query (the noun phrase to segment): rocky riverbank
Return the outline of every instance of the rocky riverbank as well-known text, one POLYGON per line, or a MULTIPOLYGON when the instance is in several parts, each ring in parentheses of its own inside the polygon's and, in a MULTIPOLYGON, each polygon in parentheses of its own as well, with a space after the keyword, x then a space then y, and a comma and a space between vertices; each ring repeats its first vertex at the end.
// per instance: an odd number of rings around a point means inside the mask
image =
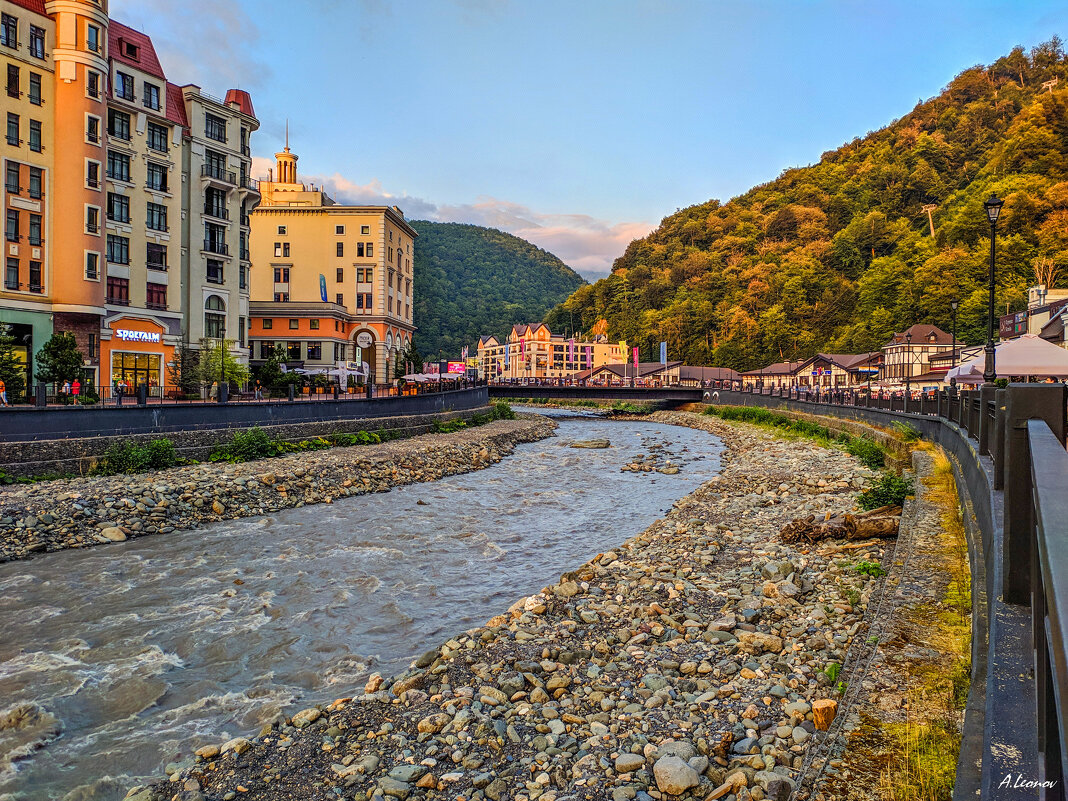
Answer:
POLYGON ((501 460, 518 444, 551 436, 557 425, 543 416, 524 416, 514 420, 502 420, 448 434, 430 434, 368 446, 339 447, 238 464, 204 463, 144 474, 64 479, 30 485, 12 485, 0 491, 0 562, 23 558, 35 553, 104 544, 140 536, 194 528, 206 522, 259 515, 360 494, 385 491, 398 485, 432 480, 485 467, 501 460))
POLYGON ((873 474, 845 453, 696 415, 660 412, 651 420, 706 429, 728 443, 721 475, 677 503, 667 516, 636 537, 591 561, 478 628, 457 635, 414 661, 410 669, 390 679, 373 674, 365 686, 330 704, 303 710, 249 740, 194 744, 196 760, 174 768, 169 782, 130 791, 131 801, 231 801, 235 799, 464 799, 468 801, 602 799, 621 801, 677 798, 785 801, 792 791, 809 748, 823 740, 839 697, 838 672, 851 645, 865 634, 865 611, 882 590, 876 563, 887 559, 893 543, 783 545, 777 533, 790 518, 846 511, 873 474))

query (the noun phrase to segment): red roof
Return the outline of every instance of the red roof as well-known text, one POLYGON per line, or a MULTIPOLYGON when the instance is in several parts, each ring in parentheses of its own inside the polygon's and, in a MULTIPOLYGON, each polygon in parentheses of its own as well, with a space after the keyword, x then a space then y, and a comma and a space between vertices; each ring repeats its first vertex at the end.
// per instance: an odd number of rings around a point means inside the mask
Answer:
POLYGON ((44 0, 10 0, 15 5, 35 13, 45 16, 47 16, 44 0))
POLYGON ((108 30, 108 50, 109 56, 117 61, 124 63, 163 80, 166 78, 149 36, 112 20, 108 30), (125 42, 135 45, 139 50, 136 58, 127 55, 121 46, 120 42, 125 42))
POLYGON ((166 116, 168 120, 182 126, 184 128, 188 128, 188 122, 185 110, 184 99, 181 89, 173 83, 167 82, 166 87, 166 116))
POLYGON ((229 89, 226 94, 224 103, 228 105, 232 103, 236 104, 239 110, 244 114, 251 117, 255 117, 254 111, 250 95, 247 91, 235 89, 229 89))

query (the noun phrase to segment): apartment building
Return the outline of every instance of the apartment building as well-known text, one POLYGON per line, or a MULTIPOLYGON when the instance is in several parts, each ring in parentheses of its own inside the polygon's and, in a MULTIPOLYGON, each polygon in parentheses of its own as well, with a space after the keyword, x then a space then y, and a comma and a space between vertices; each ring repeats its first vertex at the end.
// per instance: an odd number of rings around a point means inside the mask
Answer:
POLYGON ((8 325, 29 380, 34 376, 34 354, 54 332, 72 332, 85 358, 85 380, 105 384, 120 380, 157 385, 167 383, 166 365, 183 336, 195 346, 202 336, 224 336, 238 341, 238 356, 248 358, 243 348, 248 299, 248 212, 258 199, 250 173, 249 137, 258 127, 248 93, 231 89, 221 102, 192 86, 180 87, 168 81, 149 37, 109 18, 107 0, 0 0, 0 56, 6 81, 3 115, 7 135, 0 142, 0 201, 4 218, 4 279, 0 289, 0 323, 8 325))
POLYGON ((358 369, 376 383, 391 382, 399 357, 408 347, 414 334, 412 294, 414 232, 397 206, 339 206, 323 192, 297 181, 297 156, 291 152, 287 142, 283 151, 275 154, 277 175, 259 182, 262 201, 252 213, 251 254, 253 264, 250 341, 254 363, 264 361, 278 344, 286 348, 289 366, 314 371, 338 368, 358 369))
POLYGON ((514 325, 503 343, 493 335, 479 338, 476 354, 480 377, 492 380, 519 380, 573 378, 576 374, 613 364, 623 364, 626 360, 626 344, 608 342, 603 336, 590 340, 565 339, 562 335, 555 334, 543 323, 514 325))

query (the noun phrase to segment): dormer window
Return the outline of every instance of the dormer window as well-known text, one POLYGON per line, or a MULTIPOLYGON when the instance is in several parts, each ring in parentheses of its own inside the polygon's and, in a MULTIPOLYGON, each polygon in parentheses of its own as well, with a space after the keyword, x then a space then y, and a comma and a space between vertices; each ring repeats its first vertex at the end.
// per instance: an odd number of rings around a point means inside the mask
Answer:
POLYGON ((121 45, 123 55, 134 60, 139 60, 139 47, 132 43, 122 40, 121 45))

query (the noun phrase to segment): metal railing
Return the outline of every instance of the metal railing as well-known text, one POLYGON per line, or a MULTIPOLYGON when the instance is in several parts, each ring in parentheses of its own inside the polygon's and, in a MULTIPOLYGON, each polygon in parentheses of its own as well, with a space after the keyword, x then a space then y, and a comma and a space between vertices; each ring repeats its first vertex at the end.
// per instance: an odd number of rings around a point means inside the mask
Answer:
POLYGON ((213 178, 233 185, 237 185, 237 176, 236 172, 230 171, 206 163, 202 165, 201 172, 201 177, 213 178))

